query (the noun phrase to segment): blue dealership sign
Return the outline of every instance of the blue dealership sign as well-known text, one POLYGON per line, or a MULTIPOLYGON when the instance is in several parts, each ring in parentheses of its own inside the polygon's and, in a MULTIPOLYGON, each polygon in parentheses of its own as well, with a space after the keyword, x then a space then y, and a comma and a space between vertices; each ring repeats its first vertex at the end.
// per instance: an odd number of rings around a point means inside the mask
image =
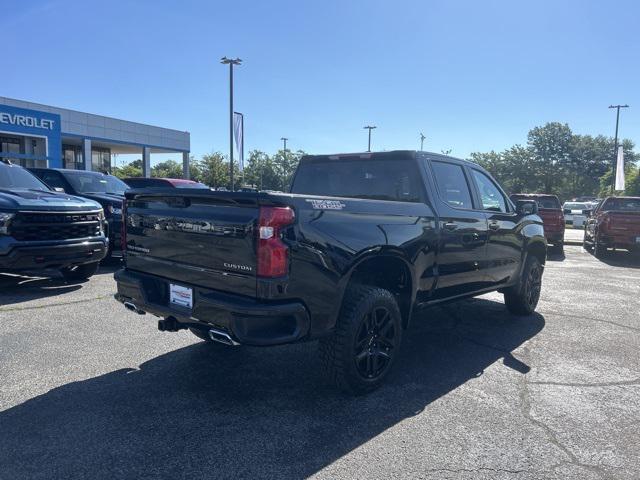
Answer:
POLYGON ((62 150, 61 139, 61 120, 60 115, 52 113, 14 107, 6 105, 0 105, 0 135, 3 133, 14 133, 28 136, 41 137, 46 138, 47 153, 46 155, 49 163, 49 167, 56 168, 61 167, 61 154, 62 150))

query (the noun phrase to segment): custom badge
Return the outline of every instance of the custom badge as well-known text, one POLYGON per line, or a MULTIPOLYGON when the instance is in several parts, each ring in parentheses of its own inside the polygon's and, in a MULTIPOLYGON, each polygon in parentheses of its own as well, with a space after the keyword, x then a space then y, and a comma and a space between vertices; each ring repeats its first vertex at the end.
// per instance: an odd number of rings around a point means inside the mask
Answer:
POLYGON ((305 201, 311 203, 313 209, 326 210, 340 210, 344 209, 347 205, 337 200, 313 199, 305 199, 305 201))

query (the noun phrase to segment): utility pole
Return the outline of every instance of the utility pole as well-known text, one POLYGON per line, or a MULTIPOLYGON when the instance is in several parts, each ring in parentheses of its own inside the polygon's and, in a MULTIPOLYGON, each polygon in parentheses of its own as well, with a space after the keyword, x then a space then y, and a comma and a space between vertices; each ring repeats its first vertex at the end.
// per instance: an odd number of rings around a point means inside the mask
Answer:
POLYGON ((420 135, 421 145, 420 150, 422 151, 423 149, 424 141, 426 138, 426 137, 421 131, 420 135))
POLYGON ((368 147, 367 152, 371 152, 371 132, 372 130, 377 128, 376 126, 372 126, 366 125, 368 126, 364 126, 363 129, 368 129, 368 147))
POLYGON ((230 149, 230 183, 231 191, 234 191, 234 174, 233 143, 233 111, 234 113, 233 104, 233 65, 241 65, 242 61, 240 58, 230 59, 225 56, 221 60, 221 64, 229 64, 229 127, 230 149))
POLYGON ((618 149, 618 137, 619 117, 621 108, 629 108, 629 105, 622 105, 611 105, 607 108, 611 109, 615 108, 617 110, 616 117, 615 137, 614 144, 614 149, 612 174, 612 189, 611 191, 613 195, 615 190, 616 174, 617 151, 618 149))

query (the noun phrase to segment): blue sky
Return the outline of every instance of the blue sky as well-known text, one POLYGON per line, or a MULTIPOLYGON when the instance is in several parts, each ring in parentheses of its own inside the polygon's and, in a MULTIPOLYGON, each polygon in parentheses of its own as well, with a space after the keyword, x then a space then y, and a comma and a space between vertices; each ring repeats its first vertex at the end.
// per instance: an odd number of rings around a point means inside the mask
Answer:
POLYGON ((628 103, 632 107, 622 113, 621 135, 640 144, 640 29, 640 3, 631 1, 376 1, 122 1, 44 1, 1 0, 2 53, 0 95, 102 114, 191 132, 192 152, 197 156, 213 150, 228 151, 228 69, 218 63, 222 55, 242 57, 244 64, 235 71, 236 110, 245 113, 246 148, 273 152, 281 146, 280 137, 290 137, 289 148, 321 153, 365 150, 366 124, 376 124, 372 142, 374 150, 418 148, 420 131, 427 135, 425 150, 452 149, 452 154, 465 158, 472 151, 498 150, 525 141, 528 129, 548 121, 566 122, 578 133, 614 135, 615 113, 606 107, 612 103, 628 103))

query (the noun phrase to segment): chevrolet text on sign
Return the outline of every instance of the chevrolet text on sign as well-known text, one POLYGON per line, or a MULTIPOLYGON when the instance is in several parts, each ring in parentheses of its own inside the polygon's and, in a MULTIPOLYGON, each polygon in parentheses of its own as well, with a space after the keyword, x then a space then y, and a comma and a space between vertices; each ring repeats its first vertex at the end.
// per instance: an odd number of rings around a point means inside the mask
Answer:
POLYGON ((46 119, 41 119, 36 117, 17 114, 12 114, 4 112, 0 112, 0 123, 18 126, 37 128, 52 130, 54 126, 54 120, 46 119))

